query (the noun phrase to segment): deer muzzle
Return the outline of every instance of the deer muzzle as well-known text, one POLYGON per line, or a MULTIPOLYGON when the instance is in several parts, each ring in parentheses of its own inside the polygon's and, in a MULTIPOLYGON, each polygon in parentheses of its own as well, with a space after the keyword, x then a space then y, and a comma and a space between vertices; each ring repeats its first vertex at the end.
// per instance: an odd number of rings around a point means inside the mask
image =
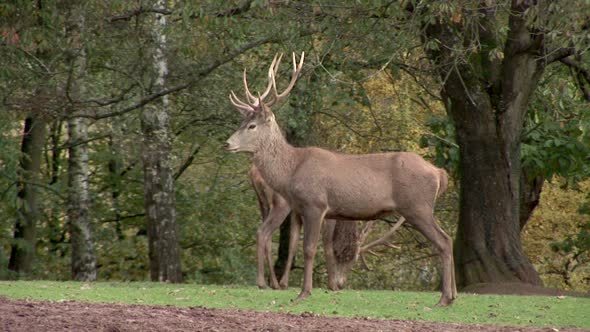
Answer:
POLYGON ((233 144, 231 141, 231 136, 223 145, 223 147, 226 151, 231 152, 233 153, 238 152, 239 146, 238 148, 237 144, 233 144))

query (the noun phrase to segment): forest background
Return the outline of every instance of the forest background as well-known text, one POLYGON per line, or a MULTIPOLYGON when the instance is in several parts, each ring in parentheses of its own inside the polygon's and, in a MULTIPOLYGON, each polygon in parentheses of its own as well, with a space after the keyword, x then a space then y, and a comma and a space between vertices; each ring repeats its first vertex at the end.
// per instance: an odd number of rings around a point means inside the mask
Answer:
MULTIPOLYGON (((448 171, 452 179, 450 189, 438 202, 435 212, 444 229, 456 239, 456 254, 464 258, 475 248, 467 239, 470 233, 484 237, 489 255, 502 257, 504 241, 512 248, 496 263, 497 273, 469 273, 482 270, 458 259, 461 283, 516 280, 581 291, 590 291, 590 116, 589 1, 168 1, 110 1, 12 0, 0 5, 0 278, 25 278, 95 280, 160 280, 211 283, 255 284, 255 234, 260 221, 258 204, 246 174, 251 164, 246 156, 225 154, 221 146, 241 120, 228 101, 229 90, 242 91, 241 72, 247 67, 251 86, 260 91, 266 83, 266 69, 275 53, 307 52, 304 71, 287 103, 275 111, 290 143, 300 146, 314 145, 347 153, 414 151, 448 171), (503 168, 487 162, 500 159, 477 153, 500 149, 509 138, 507 172, 513 191, 494 190, 495 182, 479 182, 472 179, 494 179, 503 168), (518 213, 496 211, 486 203, 509 195, 518 187, 520 191, 505 203, 518 213), (512 86, 526 96, 519 110, 509 108, 512 86), (469 217, 474 208, 496 219, 469 217), (505 136, 502 123, 510 123, 516 130, 505 136), (507 263, 522 260, 525 273, 507 263), (471 141, 482 129, 485 139, 471 141), (515 51, 515 40, 528 45, 515 51), (479 206, 468 198, 482 198, 479 206)), ((402 248, 382 250, 356 266, 349 278, 348 287, 386 289, 436 289, 439 283, 438 263, 426 241, 416 231, 403 227, 393 242, 402 248)), ((316 284, 325 285, 325 269, 321 257, 317 263, 316 284)), ((297 257, 292 284, 300 281, 301 256, 297 257)), ((383 221, 371 236, 376 237, 389 226, 383 221)), ((281 76, 289 77, 286 64, 281 76)))

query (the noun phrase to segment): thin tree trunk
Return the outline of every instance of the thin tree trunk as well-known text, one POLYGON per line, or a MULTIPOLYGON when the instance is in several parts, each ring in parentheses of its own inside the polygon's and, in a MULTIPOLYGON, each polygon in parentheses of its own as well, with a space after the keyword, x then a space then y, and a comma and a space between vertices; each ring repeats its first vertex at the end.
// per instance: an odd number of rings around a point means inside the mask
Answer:
MULTIPOLYGON (((72 117, 67 120, 68 134, 68 174, 67 219, 69 225, 71 248, 71 271, 73 280, 88 281, 95 281, 97 276, 96 261, 89 211, 90 207, 88 149, 86 142, 88 138, 88 128, 87 119, 80 117, 72 117)), ((86 93, 83 80, 86 69, 86 55, 82 41, 82 32, 84 28, 84 19, 82 11, 70 8, 67 27, 67 31, 71 46, 70 62, 71 68, 69 90, 70 96, 80 100, 86 93)))
MULTIPOLYGON (((146 213, 149 246, 150 276, 153 281, 182 282, 182 278, 176 219, 173 173, 171 162, 171 142, 168 111, 169 105, 168 96, 163 96, 159 105, 155 104, 149 105, 143 109, 141 116, 141 125, 143 136, 143 151, 142 156, 144 175, 144 202, 146 213)), ((167 60, 165 56, 166 42, 166 36, 164 32, 166 25, 166 16, 157 14, 153 27, 153 36, 156 42, 156 49, 153 57, 155 70, 157 77, 155 88, 161 89, 165 88, 165 80, 167 73, 167 60)), ((159 0, 156 5, 157 8, 165 8, 165 1, 159 0)))
POLYGON ((111 193, 111 204, 114 215, 115 229, 118 239, 121 240, 124 238, 121 226, 121 216, 120 199, 119 199, 121 191, 121 162, 120 157, 122 154, 122 150, 118 140, 121 135, 121 130, 119 122, 114 120, 111 124, 111 136, 109 140, 110 157, 108 163, 109 180, 108 181, 111 193))
MULTIPOLYGON (((49 179, 48 186, 56 185, 60 179, 60 174, 62 167, 62 159, 63 149, 61 148, 62 142, 63 121, 61 119, 53 120, 49 128, 49 136, 47 140, 46 162, 47 164, 47 176, 49 179)), ((62 246, 65 241, 67 231, 62 219, 63 211, 61 204, 53 204, 46 212, 47 225, 48 231, 47 236, 49 244, 49 250, 52 255, 63 257, 65 253, 62 246)))
POLYGON ((63 124, 61 120, 57 120, 52 123, 50 132, 51 132, 49 140, 51 143, 51 156, 46 158, 49 160, 50 170, 49 169, 50 178, 49 185, 52 185, 58 182, 61 163, 61 159, 62 149, 60 148, 62 132, 63 124))
POLYGON ((545 179, 543 176, 529 176, 523 167, 520 179, 520 229, 521 231, 530 219, 534 211, 540 202, 541 194, 545 179))
POLYGON ((35 186, 40 180, 40 169, 43 149, 46 132, 46 126, 43 120, 37 115, 30 115, 25 120, 22 143, 21 144, 21 155, 17 186, 18 190, 17 197, 17 218, 14 233, 14 242, 11 248, 8 269, 21 274, 27 274, 31 272, 35 254, 36 234, 36 225, 39 218, 39 210, 37 200, 37 190, 35 186))
MULTIPOLYGON (((40 171, 43 147, 46 134, 46 125, 37 108, 30 113, 25 120, 23 134, 17 184, 17 215, 14 232, 14 242, 11 247, 8 269, 21 274, 30 274, 35 254, 36 238, 36 225, 39 218, 39 210, 37 202, 37 192, 34 183, 40 180, 40 171)), ((44 8, 41 0, 37 0, 35 4, 37 8, 37 26, 43 26, 43 18, 40 14, 44 8)), ((37 57, 43 58, 45 54, 38 49, 35 52, 37 57)))

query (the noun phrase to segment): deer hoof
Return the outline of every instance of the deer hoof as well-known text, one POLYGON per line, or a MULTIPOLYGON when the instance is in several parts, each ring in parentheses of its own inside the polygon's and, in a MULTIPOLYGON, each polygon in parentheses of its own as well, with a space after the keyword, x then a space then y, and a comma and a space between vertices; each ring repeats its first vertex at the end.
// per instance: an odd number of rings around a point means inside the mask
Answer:
POLYGON ((266 289, 267 287, 268 286, 264 283, 258 283, 257 285, 259 289, 266 289))
POLYGON ((276 290, 281 288, 279 284, 277 283, 279 282, 274 282, 272 283, 271 284, 271 288, 275 290, 276 290))
POLYGON ((437 304, 435 305, 438 307, 446 307, 452 304, 453 300, 450 298, 445 297, 441 297, 441 298, 437 304))
POLYGON ((309 297, 310 293, 311 292, 302 291, 294 301, 296 303, 300 302, 304 300, 309 297))
POLYGON ((284 290, 288 289, 288 282, 281 281, 279 284, 280 288, 280 289, 284 290))
POLYGON ((334 284, 330 283, 329 282, 328 287, 331 291, 336 291, 340 290, 340 289, 337 284, 334 284))

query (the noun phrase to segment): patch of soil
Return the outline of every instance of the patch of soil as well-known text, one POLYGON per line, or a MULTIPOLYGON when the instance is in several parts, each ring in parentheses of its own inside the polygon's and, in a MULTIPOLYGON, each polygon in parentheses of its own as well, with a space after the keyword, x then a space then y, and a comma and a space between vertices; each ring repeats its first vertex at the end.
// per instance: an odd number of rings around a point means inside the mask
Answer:
POLYGON ((590 294, 559 289, 551 288, 547 288, 530 284, 515 282, 511 283, 483 283, 473 284, 461 289, 461 292, 481 294, 490 294, 513 295, 532 295, 555 296, 567 296, 590 297, 590 294))
MULTIPOLYGON (((323 317, 310 314, 291 314, 219 309, 194 308, 182 308, 170 306, 155 306, 87 303, 70 301, 58 302, 15 300, 0 297, 0 330, 5 331, 106 331, 110 332, 123 331, 329 331, 557 331, 550 328, 503 327, 488 325, 468 325, 414 321, 364 319, 323 317)), ((574 329, 559 329, 559 331, 583 331, 574 329)))

